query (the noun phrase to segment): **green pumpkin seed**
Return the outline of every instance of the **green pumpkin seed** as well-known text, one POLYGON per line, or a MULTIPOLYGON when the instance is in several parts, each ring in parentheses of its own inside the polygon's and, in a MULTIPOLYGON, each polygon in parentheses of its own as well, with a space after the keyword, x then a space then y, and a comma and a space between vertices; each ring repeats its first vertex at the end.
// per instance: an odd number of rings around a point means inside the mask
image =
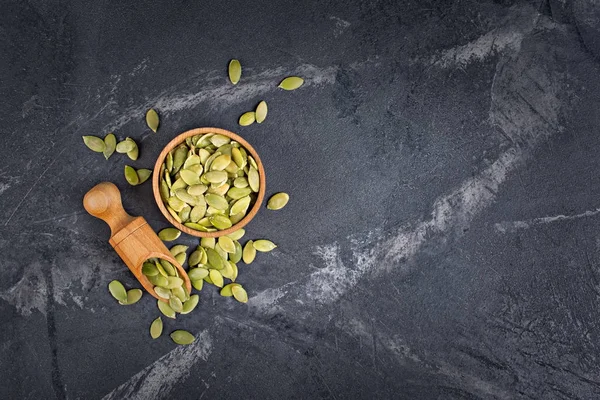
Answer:
POLYGON ((240 243, 236 240, 234 241, 235 251, 233 254, 230 254, 229 258, 233 263, 237 263, 242 259, 242 255, 243 251, 240 243))
POLYGON ((196 172, 184 169, 180 171, 180 173, 181 179, 188 185, 193 185, 200 184, 200 178, 198 174, 196 172))
POLYGON ((159 286, 155 286, 154 289, 155 293, 160 297, 168 300, 170 298, 171 292, 169 289, 159 286))
POLYGON ((248 299, 247 293, 244 288, 240 285, 238 286, 233 286, 231 289, 234 298, 238 301, 242 303, 247 303, 248 299))
POLYGON ((188 187, 187 190, 188 194, 195 196, 199 196, 203 194, 207 191, 208 187, 206 185, 200 184, 196 184, 198 185, 193 185, 188 187))
POLYGON ((244 247, 242 259, 243 259, 244 263, 249 264, 253 262, 255 258, 256 254, 256 250, 254 246, 253 245, 253 241, 249 240, 244 247))
POLYGON ((165 288, 172 289, 178 287, 180 287, 184 282, 181 278, 174 276, 171 276, 167 277, 168 282, 165 288))
POLYGON ((104 141, 105 147, 103 151, 103 155, 107 161, 114 152, 116 148, 116 138, 114 134, 110 133, 105 136, 104 141))
POLYGON ((259 174, 257 170, 253 167, 251 166, 248 172, 248 179, 249 185, 252 191, 254 192, 258 192, 260 183, 259 182, 259 174))
MULTIPOLYGON (((178 189, 176 190, 175 191, 175 196, 184 202, 192 206, 197 206, 200 202, 199 198, 195 196, 190 195, 187 191, 186 189, 178 189)), ((185 170, 181 171, 184 172, 185 170)))
MULTIPOLYGON (((225 169, 231 162, 231 156, 226 154, 222 154, 214 159, 211 165, 211 171, 221 171, 225 169)), ((207 178, 210 182, 210 180, 207 175, 207 178)))
MULTIPOLYGON (((169 275, 161 263, 157 262, 155 262, 155 265, 160 275, 162 275, 164 277, 168 277, 169 275)), ((167 280, 165 284, 166 285, 160 285, 165 287, 168 282, 167 280)))
POLYGON ((166 169, 170 174, 173 168, 173 150, 167 154, 166 161, 166 169))
POLYGON ((174 153, 173 160, 173 168, 171 172, 172 173, 177 173, 184 163, 187 157, 188 151, 186 146, 185 145, 181 145, 176 148, 176 149, 174 153))
POLYGON ((279 210, 283 208, 287 204, 289 200, 289 196, 287 193, 281 192, 273 195, 268 201, 267 205, 267 209, 272 210, 279 210))
POLYGON ((236 188, 245 188, 249 186, 247 178, 243 177, 239 177, 234 180, 234 183, 233 183, 236 188))
POLYGON ((161 240, 166 241, 172 241, 178 239, 181 234, 181 233, 178 229, 174 228, 166 228, 159 231, 158 235, 161 240))
POLYGON ((200 244, 203 248, 208 249, 214 249, 216 243, 216 239, 214 238, 201 238, 200 240, 200 244))
POLYGON ((224 230, 229 228, 233 225, 230 219, 222 215, 217 214, 209 218, 213 226, 220 230, 224 230))
POLYGON ((186 160, 183 165, 183 169, 187 169, 192 166, 201 164, 200 163, 200 158, 198 155, 192 154, 186 160))
POLYGON ((225 267, 224 269, 220 271, 221 275, 225 278, 232 279, 234 271, 233 272, 233 267, 231 262, 227 261, 226 263, 225 261, 225 267))
POLYGON ((148 276, 148 279, 153 285, 163 287, 167 285, 168 283, 168 281, 166 277, 161 274, 159 274, 155 276, 148 276))
POLYGON ((187 314, 194 310, 198 304, 199 302, 199 296, 195 294, 195 295, 190 296, 188 300, 183 303, 183 308, 181 312, 181 314, 187 314))
POLYGON ((232 148, 231 153, 232 160, 233 160, 238 167, 239 168, 243 168, 245 165, 245 161, 239 148, 232 148))
POLYGON ((147 169, 139 169, 138 171, 137 169, 138 180, 139 178, 139 183, 137 184, 141 184, 145 182, 151 176, 152 172, 151 170, 147 169))
POLYGON ((175 191, 180 189, 184 189, 188 186, 182 178, 178 178, 172 185, 171 187, 171 191, 175 192, 175 191))
POLYGON ((242 228, 241 228, 227 235, 226 236, 235 241, 240 239, 244 236, 245 232, 246 231, 242 228))
POLYGON ((182 303, 188 300, 189 297, 186 291, 183 287, 172 288, 171 291, 172 295, 179 299, 182 303))
POLYGON ((163 178, 160 183, 159 189, 161 197, 164 203, 165 202, 168 200, 169 196, 169 188, 165 180, 163 178))
POLYGON ((168 261, 166 260, 160 259, 160 265, 164 268, 162 269, 166 272, 167 276, 176 276, 177 274, 175 267, 168 261))
POLYGON ((253 242, 253 246, 257 251, 264 252, 269 252, 276 248, 277 247, 274 243, 269 240, 262 239, 260 240, 256 240, 253 242))
POLYGON ((155 265, 151 263, 147 262, 145 262, 142 267, 142 273, 145 275, 149 277, 151 276, 155 276, 159 274, 159 272, 155 265))
POLYGON ((205 198, 206 203, 210 206, 220 210, 224 210, 228 208, 228 203, 226 199, 222 196, 220 196, 216 194, 208 194, 204 196, 205 198))
POLYGON ((224 250, 222 248, 219 244, 218 242, 215 246, 214 250, 219 254, 224 261, 225 261, 224 266, 226 266, 228 258, 229 253, 228 253, 224 250))
MULTIPOLYGON (((139 149, 136 143, 134 142, 134 148, 126 153, 129 158, 134 161, 138 159, 139 155, 139 149)), ((133 143, 133 140, 132 140, 128 138, 127 140, 131 140, 133 143)))
POLYGON ((233 199, 238 200, 244 197, 249 195, 252 191, 249 187, 241 188, 233 187, 228 190, 227 195, 233 199))
POLYGON ((215 250, 211 248, 206 248, 207 259, 207 263, 213 268, 219 270, 223 269, 224 267, 224 261, 220 254, 215 250))
MULTIPOLYGON (((189 266, 192 267, 197 265, 200 263, 202 255, 202 252, 199 250, 195 250, 195 251, 191 253, 189 258, 188 261, 189 266)), ((190 275, 190 279, 194 279, 191 277, 190 275)))
POLYGON ((182 265, 185 263, 186 257, 186 253, 184 252, 182 253, 180 253, 175 256, 174 257, 179 264, 182 265))
POLYGON ((245 213, 240 213, 232 215, 229 218, 232 224, 236 224, 243 219, 246 215, 245 213))
POLYGON ((248 161, 253 168, 257 170, 258 170, 258 166, 255 160, 252 156, 248 156, 248 161))
POLYGON ((179 212, 183 210, 183 209, 186 205, 186 203, 176 197, 171 197, 167 200, 169 205, 174 211, 179 212))
POLYGON ((104 140, 98 137, 94 136, 82 136, 85 145, 91 150, 95 152, 103 153, 106 148, 106 146, 104 140))
POLYGON ((159 117, 157 113, 154 109, 149 109, 146 114, 146 121, 147 125, 152 131, 156 133, 159 125, 159 117))
POLYGON ((201 291, 203 287, 204 280, 197 280, 195 281, 191 281, 192 285, 196 290, 201 291))
POLYGON ((174 343, 181 345, 188 345, 194 342, 195 341, 195 337, 190 333, 184 330, 177 330, 173 332, 170 335, 174 343))
POLYGON ((199 246, 198 250, 202 253, 201 256, 200 260, 200 264, 202 264, 204 265, 208 263, 208 259, 206 251, 203 247, 199 246))
POLYGON ((139 184, 139 177, 136 171, 133 167, 126 165, 125 164, 124 171, 125 178, 130 185, 134 186, 139 184))
POLYGON ((176 318, 176 314, 174 310, 166 303, 160 300, 157 300, 157 305, 162 314, 169 318, 174 319, 176 318))
POLYGON ((205 283, 206 281, 209 284, 214 284, 210 278, 210 275, 204 278, 205 283))
POLYGON ((241 66, 240 62, 236 59, 232 59, 229 63, 228 68, 228 72, 229 78, 232 84, 236 85, 239 81, 241 76, 241 66))
POLYGON ((127 293, 124 287, 121 282, 117 280, 114 280, 109 283, 108 287, 109 291, 113 297, 117 300, 121 302, 127 302, 127 293))
POLYGON ((182 223, 182 221, 177 212, 171 208, 171 207, 167 205, 167 207, 166 205, 167 210, 171 215, 177 222, 182 223))
POLYGON ((236 286, 241 286, 240 284, 236 283, 231 283, 226 285, 221 289, 220 294, 222 296, 227 297, 231 297, 233 296, 232 292, 232 288, 236 286))
POLYGON ((245 113, 240 116, 239 121, 239 125, 244 126, 248 126, 254 123, 255 121, 255 113, 254 111, 250 111, 245 113))
POLYGON ((209 270, 202 268, 192 268, 188 273, 189 278, 192 280, 201 280, 209 274, 209 270))
POLYGON ((120 301, 118 302, 122 305, 131 305, 136 303, 141 299, 142 295, 142 290, 138 289, 130 289, 127 293, 127 299, 125 303, 120 301))
POLYGON ((303 85, 304 81, 302 78, 293 76, 291 77, 287 77, 281 81, 281 82, 278 87, 289 91, 294 90, 298 88, 303 85))
POLYGON ((203 232, 209 232, 208 228, 207 228, 204 226, 197 223, 189 222, 187 222, 183 225, 191 229, 203 232))
POLYGON ((241 213, 246 213, 250 203, 251 199, 248 195, 236 201, 233 205, 230 210, 230 215, 233 215, 241 213))
POLYGON ((162 319, 159 317, 153 321, 150 327, 150 334, 152 338, 152 339, 156 339, 161 336, 163 329, 163 324, 162 319))
POLYGON ((237 280, 238 272, 238 268, 236 264, 232 260, 231 262, 232 270, 233 270, 231 278, 230 278, 232 282, 235 282, 236 278, 237 280))
POLYGON ((185 245, 179 244, 174 246, 169 250, 171 254, 175 257, 177 255, 181 253, 185 253, 188 249, 189 247, 185 245))
POLYGON ((228 177, 226 172, 222 171, 212 171, 208 172, 203 175, 206 180, 211 183, 222 183, 226 181, 228 177))
POLYGON ((218 134, 216 134, 210 138, 211 143, 218 148, 222 146, 231 142, 230 138, 226 136, 218 134))
POLYGON ((260 124, 264 121, 267 115, 268 109, 267 104, 265 101, 261 101, 256 108, 255 114, 256 122, 260 124))
POLYGON ((192 208, 191 212, 189 217, 192 222, 196 223, 201 219, 203 218, 206 212, 206 204, 203 198, 202 199, 202 203, 192 208))
POLYGON ((214 285, 218 287, 223 287, 224 281, 223 282, 223 277, 219 271, 215 269, 211 269, 209 272, 209 276, 214 285))
POLYGON ((183 304, 181 300, 175 296, 171 296, 169 300, 169 307, 174 310, 173 311, 177 312, 181 312, 183 308, 183 304))
POLYGON ((124 154, 132 150, 137 146, 134 140, 128 137, 124 140, 120 142, 116 145, 116 151, 119 153, 124 154))

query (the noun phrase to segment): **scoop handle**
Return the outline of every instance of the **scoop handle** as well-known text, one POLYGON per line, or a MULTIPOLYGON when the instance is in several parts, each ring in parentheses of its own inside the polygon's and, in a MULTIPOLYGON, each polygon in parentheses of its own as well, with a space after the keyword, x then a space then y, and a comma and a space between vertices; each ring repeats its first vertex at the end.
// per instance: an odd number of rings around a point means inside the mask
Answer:
POLYGON ((88 191, 84 197, 83 202, 84 207, 89 214, 105 221, 109 226, 111 230, 111 237, 116 234, 135 219, 125 211, 122 204, 120 192, 116 185, 110 182, 102 182, 88 191))

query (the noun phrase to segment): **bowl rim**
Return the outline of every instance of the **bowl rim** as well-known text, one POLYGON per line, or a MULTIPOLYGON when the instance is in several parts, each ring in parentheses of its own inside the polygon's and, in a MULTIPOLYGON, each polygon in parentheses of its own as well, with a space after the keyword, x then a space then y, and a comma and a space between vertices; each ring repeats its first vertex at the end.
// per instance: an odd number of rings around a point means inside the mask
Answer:
POLYGON ((255 149, 243 138, 235 133, 221 128, 211 127, 203 127, 189 130, 182 133, 175 137, 166 145, 158 156, 153 171, 152 185, 155 202, 163 215, 171 225, 183 232, 193 236, 199 237, 214 238, 227 235, 244 227, 252 220, 259 210, 263 202, 266 189, 266 179, 263 164, 255 149), (160 171, 162 165, 168 153, 177 146, 184 142, 187 137, 203 134, 214 133, 226 136, 240 143, 255 160, 258 167, 259 179, 260 186, 256 201, 253 206, 243 219, 226 230, 219 230, 215 232, 202 232, 189 228, 175 220, 168 211, 160 195, 159 185, 160 171))

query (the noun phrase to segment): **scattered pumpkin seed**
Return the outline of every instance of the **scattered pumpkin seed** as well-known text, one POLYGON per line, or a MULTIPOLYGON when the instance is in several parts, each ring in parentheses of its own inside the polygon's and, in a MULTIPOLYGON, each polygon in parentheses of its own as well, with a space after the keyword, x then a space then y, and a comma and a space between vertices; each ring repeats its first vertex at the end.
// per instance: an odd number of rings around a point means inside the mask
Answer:
POLYGON ((137 146, 134 140, 128 137, 124 140, 120 142, 116 145, 116 152, 119 153, 124 154, 132 150, 137 146))
POLYGON ((237 286, 233 286, 231 289, 234 298, 238 301, 242 303, 246 303, 248 300, 247 292, 245 290, 241 285, 237 286))
POLYGON ((139 177, 136 171, 133 167, 126 165, 125 164, 124 171, 125 178, 129 184, 134 186, 139 184, 139 177))
POLYGON ((91 150, 95 152, 103 153, 106 148, 106 146, 104 140, 98 137, 94 136, 82 136, 85 145, 91 150))
POLYGON ((212 248, 206 248, 207 260, 208 264, 214 268, 218 270, 220 270, 224 268, 224 261, 217 251, 212 248))
POLYGON ((183 309, 183 305, 182 301, 179 298, 175 296, 171 296, 169 299, 169 306, 173 311, 177 312, 181 312, 183 309))
POLYGON ((255 168, 251 166, 249 169, 248 174, 248 179, 249 185, 252 191, 254 192, 258 192, 259 190, 259 176, 258 172, 255 168))
POLYGON ((273 195, 268 201, 267 205, 267 209, 272 210, 279 210, 283 208, 287 204, 289 200, 289 196, 287 193, 281 192, 273 195))
POLYGON ((244 263, 249 264, 253 262, 255 258, 256 254, 256 250, 254 246, 253 245, 253 241, 249 240, 244 247, 242 255, 242 260, 243 258, 244 263))
POLYGON ((148 126, 152 131, 156 133, 159 125, 159 117, 157 113, 154 109, 149 109, 146 114, 146 122, 148 126))
POLYGON ((172 241, 178 239, 182 232, 175 228, 166 228, 159 231, 158 235, 161 240, 166 241, 172 241))
POLYGON ((220 230, 224 230, 229 228, 233 225, 230 219, 222 215, 217 214, 209 218, 213 226, 220 230))
POLYGON ((169 250, 172 256, 173 254, 174 258, 175 256, 181 253, 185 253, 188 249, 189 247, 185 245, 179 244, 174 246, 169 250))
POLYGON ((138 177, 139 181, 138 185, 143 183, 151 176, 152 172, 151 170, 147 169, 138 169, 137 172, 138 177))
POLYGON ((231 283, 226 285, 221 289, 220 294, 220 295, 225 297, 229 297, 233 296, 232 291, 232 287, 237 286, 241 286, 240 284, 236 283, 231 283))
POLYGON ((250 111, 241 115, 239 119, 239 125, 244 126, 248 126, 254 123, 255 121, 255 113, 254 111, 250 111))
POLYGON ((253 242, 253 246, 257 251, 264 252, 269 252, 276 248, 277 247, 272 241, 263 239, 259 239, 261 240, 256 240, 253 242))
POLYGON ((194 342, 195 341, 195 337, 190 333, 184 330, 176 330, 170 334, 170 336, 175 343, 181 345, 188 345, 194 342))
POLYGON ((212 268, 209 272, 209 276, 213 284, 218 287, 223 287, 224 283, 222 274, 217 270, 212 268))
POLYGON ((234 241, 241 239, 244 235, 245 233, 245 229, 241 228, 231 233, 226 235, 228 237, 234 241))
POLYGON ((160 297, 168 300, 170 298, 171 292, 169 289, 159 286, 155 286, 154 289, 155 293, 160 297))
POLYGON ((208 249, 214 249, 216 243, 216 239, 214 238, 204 238, 204 237, 200 239, 200 244, 203 248, 208 249))
POLYGON ((182 314, 187 314, 194 310, 198 304, 199 302, 199 296, 196 294, 192 295, 191 295, 189 299, 183 303, 183 307, 181 313, 182 314))
POLYGON ((228 73, 230 81, 235 85, 238 83, 241 77, 241 66, 240 62, 236 59, 232 59, 229 63, 228 69, 228 73))
POLYGON ((281 81, 281 82, 278 87, 289 91, 294 90, 298 88, 303 85, 304 81, 303 79, 299 77, 291 76, 292 77, 287 77, 281 81))
POLYGON ((264 121, 267 115, 268 109, 267 104, 265 101, 261 101, 256 108, 255 115, 256 122, 260 124, 264 121))
POLYGON ((176 318, 176 314, 174 310, 166 303, 160 300, 157 300, 157 305, 162 314, 169 318, 175 319, 176 318))
POLYGON ((191 281, 192 285, 196 290, 201 291, 203 287, 204 280, 194 280, 196 281, 191 281))
POLYGON ((108 287, 109 291, 114 298, 119 301, 125 303, 127 302, 127 293, 124 287, 121 282, 117 280, 114 280, 109 283, 108 287))
POLYGON ((203 268, 193 268, 189 270, 188 275, 191 281, 192 280, 200 280, 204 278, 208 275, 209 275, 209 271, 207 269, 203 268))
POLYGON ((107 161, 114 152, 116 148, 116 138, 114 134, 110 133, 105 136, 104 141, 105 147, 103 151, 103 155, 107 161))
POLYGON ((161 336, 163 329, 163 323, 161 318, 160 316, 154 320, 151 324, 150 329, 150 334, 152 338, 152 339, 156 339, 161 336))
POLYGON ((122 305, 131 305, 136 303, 141 299, 142 295, 142 290, 138 289, 130 289, 127 293, 127 298, 125 302, 118 301, 122 305))
POLYGON ((234 240, 235 252, 229 256, 230 260, 234 263, 238 263, 242 258, 243 251, 240 243, 236 240, 234 240))

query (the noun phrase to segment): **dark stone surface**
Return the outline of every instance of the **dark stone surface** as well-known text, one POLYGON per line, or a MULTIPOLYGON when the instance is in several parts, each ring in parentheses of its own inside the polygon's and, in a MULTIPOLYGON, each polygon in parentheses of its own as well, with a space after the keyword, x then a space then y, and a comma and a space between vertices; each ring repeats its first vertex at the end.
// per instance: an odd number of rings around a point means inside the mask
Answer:
MULTIPOLYGON (((597 7, 593 1, 509 1, 191 2, 101 2, 6 1, 0 18, 2 163, 0 171, 0 374, 0 399, 121 399, 180 398, 341 399, 592 399, 600 397, 600 266, 600 157, 600 98, 597 7), (239 279, 251 295, 247 306, 222 297, 211 286, 202 290, 200 306, 193 314, 166 322, 166 331, 185 328, 199 335, 196 344, 177 348, 166 336, 152 342, 147 329, 158 313, 149 295, 132 307, 120 307, 105 290, 109 280, 118 279, 131 288, 137 283, 108 244, 109 227, 84 212, 81 201, 86 190, 106 179, 118 184, 129 213, 144 216, 155 230, 168 226, 153 201, 150 183, 130 188, 122 175, 123 166, 151 167, 162 147, 181 131, 200 126, 217 126, 237 131, 256 147, 266 166, 269 193, 286 190, 292 197, 282 212, 261 211, 248 228, 246 238, 272 238, 280 247, 249 266, 241 265, 239 279), (85 148, 80 136, 109 133, 138 140, 142 157, 135 163, 116 153, 109 161, 85 148), (240 128, 236 118, 263 99, 270 105, 266 123, 240 128), (245 72, 236 88, 226 81, 226 64, 232 57, 240 58, 245 72), (275 86, 286 75, 303 75, 307 84, 296 92, 283 92, 275 86), (158 135, 147 131, 143 115, 150 106, 160 111, 162 122, 158 135)), ((197 245, 197 239, 182 237, 178 242, 197 245)))

